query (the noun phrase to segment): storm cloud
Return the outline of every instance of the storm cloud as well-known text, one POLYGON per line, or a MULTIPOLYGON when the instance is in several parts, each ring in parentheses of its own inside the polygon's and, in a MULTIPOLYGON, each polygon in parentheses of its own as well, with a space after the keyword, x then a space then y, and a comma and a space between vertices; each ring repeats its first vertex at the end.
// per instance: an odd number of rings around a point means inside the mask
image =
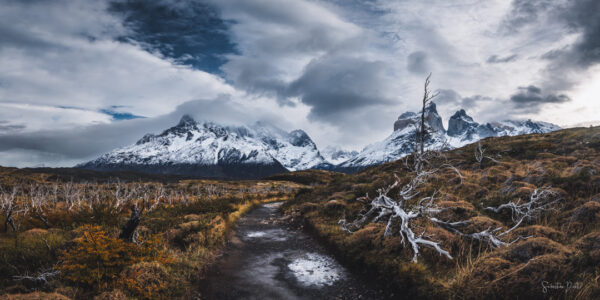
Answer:
POLYGON ((334 123, 338 123, 338 116, 371 106, 390 104, 392 100, 392 95, 386 94, 392 84, 392 79, 387 75, 385 63, 380 61, 369 61, 348 57, 326 57, 321 59, 315 60, 308 64, 301 77, 290 84, 288 92, 290 96, 299 97, 303 103, 311 107, 310 117, 315 119, 334 123))
MULTIPOLYGON (((579 83, 586 74, 587 70, 600 62, 600 2, 595 0, 552 1, 548 0, 514 0, 509 13, 506 17, 504 24, 512 33, 524 30, 528 27, 537 26, 537 28, 549 28, 561 26, 563 35, 576 34, 577 38, 570 44, 557 49, 552 49, 540 56, 551 62, 544 71, 544 78, 541 84, 544 88, 553 90, 557 92, 566 91, 579 83)), ((557 101, 562 97, 556 96, 557 101)))
POLYGON ((409 72, 422 75, 427 73, 431 71, 431 67, 426 53, 422 51, 417 51, 408 55, 407 60, 407 68, 409 72))
POLYGON ((183 1, 155 0, 151 1, 137 0, 115 0, 110 3, 109 10, 123 17, 125 26, 131 30, 119 36, 119 40, 126 42, 131 41, 138 43, 145 49, 151 52, 155 51, 166 57, 173 59, 176 63, 189 66, 209 72, 218 72, 220 66, 226 62, 224 55, 235 53, 235 46, 230 39, 228 31, 228 24, 220 18, 219 13, 214 6, 200 1, 187 0, 183 1))
POLYGON ((284 5, 278 0, 247 1, 243 0, 97 0, 16 1, 5 0, 0 11, 0 165, 39 165, 68 166, 110 150, 132 143, 148 132, 158 132, 176 123, 183 113, 195 115, 196 119, 226 124, 248 124, 262 119, 288 130, 302 128, 322 147, 333 145, 357 150, 390 134, 394 120, 403 112, 418 110, 425 76, 432 71, 432 89, 441 91, 436 101, 443 117, 463 107, 479 121, 507 118, 530 118, 552 122, 571 123, 597 120, 597 91, 591 83, 600 79, 596 66, 600 60, 598 1, 498 0, 474 2, 470 0, 393 1, 287 0, 284 5))
POLYGON ((512 95, 510 99, 519 109, 526 108, 537 108, 542 105, 547 104, 556 104, 563 103, 571 101, 569 97, 563 94, 543 94, 541 88, 532 85, 525 87, 519 87, 517 93, 512 95))
POLYGON ((505 56, 506 57, 501 57, 497 55, 493 55, 489 57, 486 61, 488 63, 506 63, 516 61, 518 57, 518 55, 514 54, 513 55, 505 56))

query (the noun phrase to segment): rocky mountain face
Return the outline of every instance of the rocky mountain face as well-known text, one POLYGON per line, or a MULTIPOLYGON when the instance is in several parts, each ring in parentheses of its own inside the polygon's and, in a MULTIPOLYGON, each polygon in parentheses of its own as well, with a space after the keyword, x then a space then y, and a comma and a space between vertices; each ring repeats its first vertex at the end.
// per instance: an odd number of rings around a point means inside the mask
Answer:
MULTIPOLYGON (((544 122, 507 120, 482 124, 476 122, 462 109, 458 111, 449 119, 447 132, 443 125, 442 119, 438 114, 436 105, 432 102, 425 109, 425 123, 429 133, 424 146, 428 149, 449 149, 461 147, 487 137, 498 136, 511 136, 534 133, 544 133, 561 129, 556 125, 544 122)), ((352 172, 366 167, 400 159, 414 151, 417 138, 416 129, 420 120, 420 113, 405 112, 395 121, 393 133, 382 141, 367 146, 356 156, 337 165, 334 169, 341 171, 352 172)))
POLYGON ((147 134, 135 144, 105 154, 95 160, 76 166, 84 169, 120 171, 128 170, 163 174, 179 174, 203 177, 228 178, 258 178, 277 173, 310 168, 325 163, 315 144, 303 130, 295 130, 289 133, 265 123, 257 123, 252 126, 225 126, 210 122, 199 123, 189 116, 183 116, 178 124, 157 135, 147 134))
MULTIPOLYGON (((259 122, 250 126, 226 126, 210 122, 198 122, 188 116, 183 116, 178 124, 157 135, 147 134, 135 144, 105 154, 97 159, 77 166, 81 168, 110 171, 136 171, 161 174, 178 174, 202 177, 229 178, 260 178, 276 173, 314 168, 346 172, 353 172, 366 167, 400 159, 414 151, 417 138, 416 129, 420 121, 421 113, 407 112, 400 115, 394 124, 392 134, 382 141, 369 145, 359 152, 347 151, 333 147, 327 147, 321 152, 309 136, 302 130, 287 132, 269 124, 259 122)), ((425 122, 428 129, 425 145, 427 149, 450 149, 463 146, 487 137, 550 132, 561 128, 546 122, 522 121, 503 121, 479 124, 462 109, 451 116, 446 129, 434 103, 430 103, 425 110, 425 122)))

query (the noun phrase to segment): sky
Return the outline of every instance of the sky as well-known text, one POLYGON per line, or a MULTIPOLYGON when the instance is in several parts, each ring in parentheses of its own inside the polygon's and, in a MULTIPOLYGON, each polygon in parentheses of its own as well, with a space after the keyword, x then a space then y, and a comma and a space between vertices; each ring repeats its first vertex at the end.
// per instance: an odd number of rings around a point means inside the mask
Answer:
POLYGON ((551 122, 565 127, 600 123, 600 0, 586 0, 270 0, 0 0, 0 165, 23 167, 50 166, 71 166, 94 158, 113 149, 134 143, 146 133, 156 133, 176 124, 183 114, 191 114, 196 120, 235 125, 266 121, 286 130, 304 129, 320 148, 335 146, 350 150, 358 150, 389 135, 395 119, 404 111, 418 111, 425 77, 432 72, 432 88, 440 92, 435 102, 445 123, 457 109, 463 108, 478 122, 509 119, 530 119, 551 122))

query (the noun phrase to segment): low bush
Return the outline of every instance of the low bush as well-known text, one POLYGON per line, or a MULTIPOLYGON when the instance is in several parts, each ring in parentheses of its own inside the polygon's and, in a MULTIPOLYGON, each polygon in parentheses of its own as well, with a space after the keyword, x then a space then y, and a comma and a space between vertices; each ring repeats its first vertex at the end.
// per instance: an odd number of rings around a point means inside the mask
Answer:
POLYGON ((158 248, 158 239, 143 241, 138 244, 131 243, 110 236, 98 226, 86 225, 80 228, 81 236, 75 238, 71 247, 62 253, 55 268, 61 272, 61 277, 68 281, 93 290, 105 290, 114 285, 114 282, 122 271, 129 266, 141 262, 158 261, 162 263, 169 263, 170 259, 158 248))

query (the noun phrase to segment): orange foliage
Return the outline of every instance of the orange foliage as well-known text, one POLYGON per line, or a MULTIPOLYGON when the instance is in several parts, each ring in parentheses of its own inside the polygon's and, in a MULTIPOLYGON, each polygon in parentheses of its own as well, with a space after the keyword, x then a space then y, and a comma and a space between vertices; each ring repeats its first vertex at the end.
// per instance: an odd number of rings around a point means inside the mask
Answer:
POLYGON ((169 263, 171 262, 162 251, 157 249, 158 239, 143 241, 138 245, 119 239, 110 236, 98 226, 86 225, 82 227, 83 231, 82 235, 74 240, 74 245, 68 250, 62 253, 59 259, 60 263, 56 265, 56 269, 60 271, 63 278, 69 281, 82 284, 84 286, 92 288, 96 290, 105 288, 112 284, 121 272, 127 267, 139 262, 150 261, 158 261, 162 263, 169 263))

